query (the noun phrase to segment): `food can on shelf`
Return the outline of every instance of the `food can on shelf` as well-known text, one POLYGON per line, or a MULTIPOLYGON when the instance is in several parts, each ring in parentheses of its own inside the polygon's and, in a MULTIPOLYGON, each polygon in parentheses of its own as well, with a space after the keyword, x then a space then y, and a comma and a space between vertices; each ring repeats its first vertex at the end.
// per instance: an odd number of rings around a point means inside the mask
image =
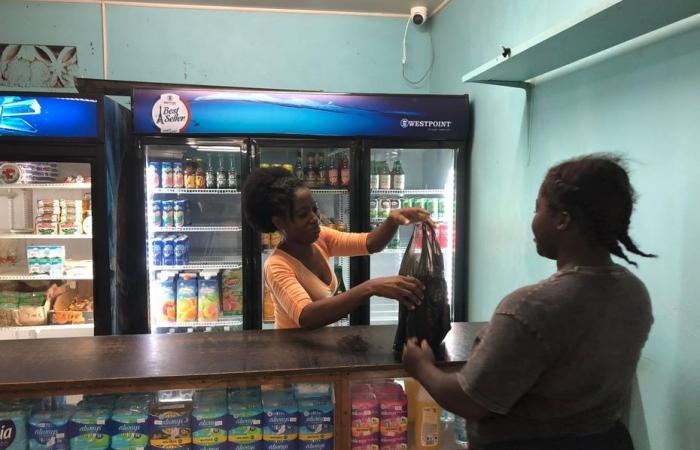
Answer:
POLYGON ((165 200, 161 202, 162 206, 162 227, 174 227, 174 201, 170 200, 165 200))
POLYGON ((151 203, 151 225, 155 227, 162 227, 162 201, 158 200, 153 200, 151 203))
POLYGON ((181 162, 172 162, 173 170, 173 188, 185 188, 184 168, 184 164, 181 162))
POLYGON ((166 188, 174 188, 173 171, 173 164, 170 162, 161 162, 161 177, 160 184, 161 182, 161 187, 166 188))
POLYGON ((175 251, 174 236, 167 236, 163 238, 162 261, 164 265, 168 265, 170 266, 175 265, 175 251))
POLYGON ((262 249, 269 249, 270 247, 270 237, 271 233, 266 233, 262 232, 264 233, 260 233, 261 241, 261 245, 262 249))
POLYGON ((388 218, 391 210, 391 199, 387 198, 380 198, 379 201, 378 219, 382 220, 388 218))
POLYGON ((152 161, 148 163, 148 175, 147 177, 149 185, 153 188, 158 188, 162 186, 160 186, 161 172, 161 164, 158 162, 152 161))
POLYGON ((391 200, 390 198, 390 206, 391 210, 395 210, 400 208, 401 204, 400 199, 396 198, 392 198, 391 200))
POLYGON ((184 227, 186 224, 187 200, 175 200, 173 203, 173 222, 175 227, 180 228, 184 227))
POLYGON ((284 164, 283 167, 286 170, 291 174, 293 174, 293 172, 294 168, 292 164, 284 164))
POLYGON ((400 207, 403 208, 409 208, 413 207, 413 200, 410 198, 401 198, 400 201, 400 207))
POLYGON ((439 213, 438 208, 438 199, 436 198, 427 198, 425 201, 425 208, 430 214, 433 219, 434 220, 438 220, 439 213))
POLYGON ((413 198, 412 201, 412 205, 414 208, 418 208, 425 209, 425 199, 421 198, 413 198))
POLYGON ((433 219, 435 220, 446 221, 445 201, 443 198, 439 198, 438 201, 438 216, 433 219))
POLYGON ((376 197, 370 199, 369 210, 369 215, 370 221, 374 221, 378 220, 379 216, 379 201, 376 197))
POLYGON ((181 235, 176 237, 174 241, 174 257, 176 265, 184 265, 189 263, 189 239, 187 235, 181 235))
POLYGON ((153 238, 152 243, 151 255, 152 257, 152 264, 159 266, 163 264, 163 238, 158 236, 153 238))

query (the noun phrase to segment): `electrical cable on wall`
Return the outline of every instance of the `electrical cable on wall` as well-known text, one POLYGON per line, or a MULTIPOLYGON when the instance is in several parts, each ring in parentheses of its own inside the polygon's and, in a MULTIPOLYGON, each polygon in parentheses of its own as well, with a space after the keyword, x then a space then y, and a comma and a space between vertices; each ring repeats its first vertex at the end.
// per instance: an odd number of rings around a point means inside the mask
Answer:
POLYGON ((411 9, 411 13, 407 22, 404 33, 403 40, 402 69, 402 76, 407 82, 413 85, 419 85, 426 79, 431 72, 434 64, 434 51, 432 38, 432 34, 428 33, 429 37, 431 57, 429 66, 425 73, 417 80, 410 79, 406 73, 407 53, 407 36, 409 27, 412 22, 419 26, 423 24, 427 19, 427 8, 423 7, 415 7, 411 9))

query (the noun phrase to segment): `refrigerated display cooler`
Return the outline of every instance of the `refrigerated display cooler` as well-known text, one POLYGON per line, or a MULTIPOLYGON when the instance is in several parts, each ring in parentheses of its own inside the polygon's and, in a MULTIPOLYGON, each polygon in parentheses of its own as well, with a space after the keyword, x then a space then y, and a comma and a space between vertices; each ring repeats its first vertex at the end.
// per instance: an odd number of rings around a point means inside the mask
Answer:
POLYGON ((0 95, 0 225, 0 339, 88 336, 112 333, 111 290, 113 278, 115 198, 116 172, 127 126, 125 110, 109 99, 85 98, 67 95, 56 96, 20 93, 0 95))
MULTIPOLYGON (((137 202, 142 212, 134 217, 146 231, 138 249, 146 267, 148 306, 126 312, 149 319, 148 331, 161 333, 271 328, 274 321, 271 299, 262 282, 262 267, 280 237, 276 233, 259 235, 252 230, 241 213, 240 186, 257 167, 280 166, 306 181, 319 204, 323 225, 345 231, 368 232, 394 208, 411 205, 430 209, 437 226, 438 239, 444 252, 453 320, 466 320, 466 276, 455 277, 454 273, 466 273, 467 203, 454 201, 468 196, 469 155, 466 146, 468 127, 468 98, 464 96, 364 95, 265 91, 136 89, 132 98, 136 143, 132 153, 133 165, 142 168, 143 180, 135 190, 142 193, 137 202)), ((336 275, 348 289, 370 278, 397 274, 412 228, 403 226, 385 251, 368 257, 333 259, 336 275)), ((387 299, 376 298, 336 324, 393 324, 398 320, 398 303, 387 299)))

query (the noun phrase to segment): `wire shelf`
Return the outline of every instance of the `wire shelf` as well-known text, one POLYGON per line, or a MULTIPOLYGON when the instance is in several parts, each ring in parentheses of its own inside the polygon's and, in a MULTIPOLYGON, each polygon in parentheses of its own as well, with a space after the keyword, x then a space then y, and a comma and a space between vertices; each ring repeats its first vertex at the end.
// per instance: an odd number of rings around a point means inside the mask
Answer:
POLYGON ((0 188, 9 189, 61 189, 84 190, 91 190, 91 183, 43 183, 19 184, 8 185, 10 184, 0 184, 0 188))
POLYGON ((446 192, 442 189, 411 189, 407 190, 387 189, 371 189, 371 195, 382 196, 388 195, 399 196, 413 196, 417 195, 436 196, 444 196, 446 192))
POLYGON ((227 195, 238 195, 242 192, 236 189, 199 189, 177 188, 157 188, 153 190, 153 194, 204 194, 227 195))
POLYGON ((186 227, 154 227, 153 230, 155 232, 169 232, 173 233, 184 232, 242 232, 242 226, 188 226, 186 227))

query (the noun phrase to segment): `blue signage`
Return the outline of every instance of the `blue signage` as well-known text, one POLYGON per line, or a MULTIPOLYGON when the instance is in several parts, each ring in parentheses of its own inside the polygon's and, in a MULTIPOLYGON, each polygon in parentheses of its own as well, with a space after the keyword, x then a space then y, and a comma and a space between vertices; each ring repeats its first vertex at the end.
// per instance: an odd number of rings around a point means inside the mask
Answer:
POLYGON ((46 137, 65 138, 97 138, 98 129, 97 100, 93 99, 12 95, 0 95, 0 136, 46 137))
POLYGON ((160 90, 136 89, 133 98, 134 129, 137 134, 195 134, 269 135, 349 137, 382 137, 453 140, 465 140, 467 133, 467 96, 405 95, 373 95, 259 91, 160 90))

